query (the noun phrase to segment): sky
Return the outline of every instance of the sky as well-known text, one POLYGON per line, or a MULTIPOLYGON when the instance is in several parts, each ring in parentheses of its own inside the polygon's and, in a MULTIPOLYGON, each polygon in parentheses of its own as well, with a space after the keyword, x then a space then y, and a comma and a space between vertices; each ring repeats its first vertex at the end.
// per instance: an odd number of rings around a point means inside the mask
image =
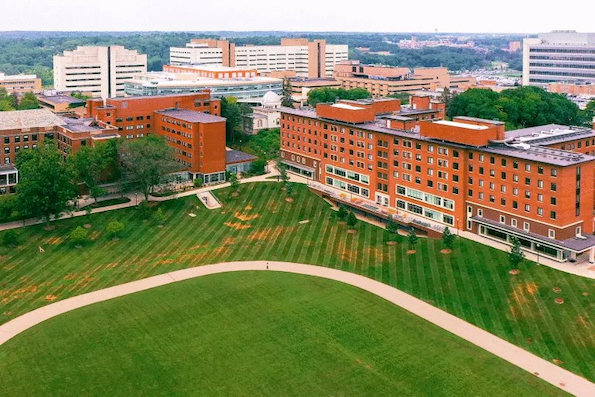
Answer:
POLYGON ((575 30, 585 32, 595 32, 593 17, 595 13, 595 0, 542 1, 538 0, 495 0, 481 2, 474 0, 419 0, 415 1, 389 0, 301 0, 295 1, 231 0, 3 0, 0 9, 0 31, 23 30, 66 31, 265 31, 275 30, 296 31, 389 32, 443 32, 535 33, 556 30, 575 30))

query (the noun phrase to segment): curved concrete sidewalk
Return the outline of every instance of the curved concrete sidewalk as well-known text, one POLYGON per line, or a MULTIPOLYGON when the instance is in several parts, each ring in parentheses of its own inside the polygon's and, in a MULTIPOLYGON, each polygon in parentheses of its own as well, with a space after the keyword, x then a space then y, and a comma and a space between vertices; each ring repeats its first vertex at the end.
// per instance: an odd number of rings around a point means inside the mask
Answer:
POLYGON ((324 267, 283 262, 249 261, 247 262, 230 262, 203 266, 176 271, 120 285, 66 299, 37 309, 14 319, 0 326, 0 345, 28 329, 46 320, 75 309, 148 289, 202 276, 220 273, 253 270, 264 270, 279 271, 320 277, 345 283, 365 290, 385 299, 426 320, 539 377, 557 387, 576 396, 595 397, 595 384, 477 327, 386 284, 352 273, 324 267))

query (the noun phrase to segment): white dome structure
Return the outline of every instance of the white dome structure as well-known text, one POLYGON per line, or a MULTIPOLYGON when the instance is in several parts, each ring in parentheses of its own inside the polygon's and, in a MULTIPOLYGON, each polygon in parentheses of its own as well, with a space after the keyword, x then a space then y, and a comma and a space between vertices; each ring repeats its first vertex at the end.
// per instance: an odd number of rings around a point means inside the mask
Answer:
POLYGON ((262 106, 265 108, 272 108, 270 109, 280 108, 282 99, 279 95, 272 91, 269 91, 263 96, 262 101, 262 106))

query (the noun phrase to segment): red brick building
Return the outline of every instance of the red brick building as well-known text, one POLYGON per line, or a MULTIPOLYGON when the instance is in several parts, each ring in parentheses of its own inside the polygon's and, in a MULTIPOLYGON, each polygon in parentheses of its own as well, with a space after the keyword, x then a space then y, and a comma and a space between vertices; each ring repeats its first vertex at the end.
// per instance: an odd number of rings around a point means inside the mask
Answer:
POLYGON ((181 164, 179 176, 183 179, 201 177, 207 183, 225 180, 226 161, 225 138, 225 119, 220 117, 221 103, 219 99, 211 99, 209 90, 198 93, 173 95, 116 98, 87 100, 87 115, 117 128, 122 138, 129 139, 141 138, 150 134, 156 134, 164 136, 169 145, 174 148, 175 159, 181 164))
POLYGON ((407 117, 407 113, 425 109, 399 110, 399 106, 388 101, 340 101, 334 104, 319 104, 316 110, 283 108, 281 116, 281 155, 290 170, 312 179, 311 189, 362 212, 380 218, 392 217, 402 224, 435 234, 445 226, 478 234, 486 238, 509 243, 513 236, 518 238, 525 249, 542 254, 556 260, 594 260, 593 214, 595 157, 560 149, 557 139, 572 143, 578 139, 594 143, 595 133, 589 129, 571 129, 568 133, 556 132, 527 144, 527 139, 536 138, 533 131, 505 131, 502 122, 462 117, 449 121, 440 120, 439 114, 415 120, 407 117))

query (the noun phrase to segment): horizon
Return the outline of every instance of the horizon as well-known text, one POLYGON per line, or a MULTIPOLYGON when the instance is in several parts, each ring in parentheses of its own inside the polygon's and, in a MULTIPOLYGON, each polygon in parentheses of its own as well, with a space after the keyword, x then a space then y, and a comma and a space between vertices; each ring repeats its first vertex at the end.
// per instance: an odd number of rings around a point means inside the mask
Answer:
MULTIPOLYGON (((473 0, 460 0, 448 4, 435 0, 427 0, 421 12, 408 4, 399 4, 386 0, 378 0, 371 6, 351 7, 342 2, 335 1, 319 2, 315 0, 303 0, 298 7, 276 7, 272 1, 254 0, 249 3, 232 0, 224 4, 198 3, 191 0, 172 0, 164 7, 163 3, 156 0, 130 0, 126 1, 106 0, 100 3, 83 3, 72 0, 56 0, 50 4, 41 0, 28 0, 3 5, 4 14, 12 17, 3 21, 2 32, 21 31, 37 31, 36 27, 43 26, 45 32, 115 32, 125 25, 130 32, 213 32, 224 31, 247 32, 255 31, 266 32, 284 31, 291 32, 399 33, 420 32, 450 34, 456 33, 469 34, 476 32, 491 34, 505 34, 511 32, 545 32, 553 30, 566 30, 587 31, 592 30, 592 21, 590 12, 574 12, 572 19, 560 20, 560 8, 556 5, 542 4, 538 7, 512 0, 502 0, 495 6, 480 8, 473 0)), ((578 11, 593 7, 585 0, 570 0, 564 4, 566 10, 578 11)))

